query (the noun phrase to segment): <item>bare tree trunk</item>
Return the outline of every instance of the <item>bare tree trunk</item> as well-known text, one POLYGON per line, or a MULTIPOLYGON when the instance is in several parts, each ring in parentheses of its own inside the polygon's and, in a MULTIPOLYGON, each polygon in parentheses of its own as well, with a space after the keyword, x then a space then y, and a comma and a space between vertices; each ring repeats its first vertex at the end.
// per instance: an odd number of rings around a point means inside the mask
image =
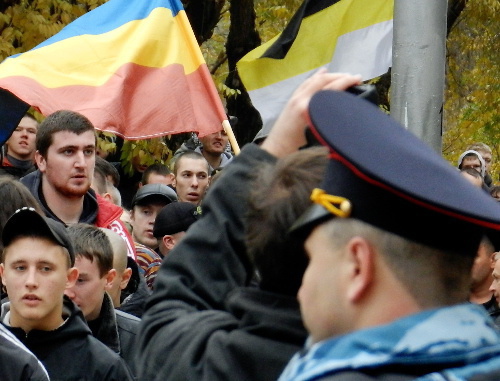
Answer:
POLYGON ((240 146, 251 141, 262 125, 262 121, 258 112, 251 104, 248 94, 244 88, 242 83, 236 70, 236 64, 246 53, 260 45, 261 42, 260 37, 255 27, 255 21, 256 17, 255 13, 253 0, 231 0, 230 9, 231 25, 226 45, 226 49, 228 60, 229 74, 225 82, 228 87, 240 90, 241 94, 235 97, 231 97, 227 101, 228 114, 238 117, 238 122, 234 129, 235 134, 240 146))

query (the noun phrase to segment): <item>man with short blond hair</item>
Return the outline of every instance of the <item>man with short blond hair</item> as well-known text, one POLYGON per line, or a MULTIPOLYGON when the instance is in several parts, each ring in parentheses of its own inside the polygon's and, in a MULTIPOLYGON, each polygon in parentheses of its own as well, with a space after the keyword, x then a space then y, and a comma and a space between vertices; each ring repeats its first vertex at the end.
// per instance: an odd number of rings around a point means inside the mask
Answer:
POLYGON ((0 268, 0 276, 9 296, 9 302, 2 304, 1 315, 2 324, 8 329, 29 349, 33 352, 46 368, 51 379, 84 380, 133 380, 130 371, 121 358, 94 337, 88 327, 80 310, 64 294, 65 290, 74 286, 78 278, 78 271, 75 267, 75 253, 71 240, 62 224, 42 216, 33 209, 25 208, 16 212, 7 222, 2 233, 2 239, 5 247, 0 268))

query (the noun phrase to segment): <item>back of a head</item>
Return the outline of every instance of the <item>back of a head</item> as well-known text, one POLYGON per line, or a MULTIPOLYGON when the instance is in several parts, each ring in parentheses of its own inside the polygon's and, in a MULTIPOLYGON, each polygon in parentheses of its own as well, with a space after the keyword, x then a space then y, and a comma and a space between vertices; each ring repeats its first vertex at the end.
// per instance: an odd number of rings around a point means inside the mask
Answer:
POLYGON ((303 150, 279 160, 275 165, 266 165, 259 169, 252 184, 252 189, 249 200, 249 209, 246 222, 246 242, 248 254, 255 265, 261 278, 260 287, 269 291, 294 296, 299 289, 304 271, 307 266, 307 259, 302 245, 288 235, 288 231, 296 220, 311 204, 309 197, 313 188, 320 184, 327 162, 326 150, 322 147, 316 147, 303 150))
POLYGON ((95 172, 99 172, 105 179, 111 178, 112 180, 113 185, 118 186, 118 185, 120 181, 120 176, 115 166, 106 160, 97 155, 96 154, 95 167, 95 172))
POLYGON ((126 243, 123 237, 122 237, 117 233, 109 229, 103 228, 99 228, 107 237, 110 243, 112 249, 113 255, 113 266, 118 272, 122 272, 126 269, 127 265, 127 259, 128 253, 126 243))
MULTIPOLYGON (((47 116, 38 128, 36 139, 36 149, 38 150, 42 157, 46 157, 47 152, 53 141, 53 134, 62 131, 68 131, 80 135, 85 132, 90 131, 95 131, 94 127, 88 118, 83 115, 73 111, 67 110, 59 110, 47 116)), ((96 143, 97 141, 97 135, 96 137, 96 143)))
MULTIPOLYGON (((30 207, 35 209, 38 213, 42 215, 44 214, 40 206, 34 197, 25 185, 14 179, 9 177, 0 177, 0 200, 2 200, 2 206, 0 209, 0 236, 8 219, 13 215, 15 211, 24 207, 30 207)), ((4 247, 0 239, 0 250, 4 247)))
POLYGON ((101 230, 95 226, 81 223, 70 225, 67 229, 68 233, 73 244, 77 259, 79 256, 85 258, 92 262, 96 261, 101 276, 103 276, 113 268, 113 250, 107 235, 101 230))
POLYGON ((149 183, 149 176, 154 173, 159 175, 166 176, 167 176, 172 173, 170 169, 165 165, 160 163, 156 163, 147 167, 145 171, 143 172, 142 179, 141 181, 143 185, 145 185, 149 183))

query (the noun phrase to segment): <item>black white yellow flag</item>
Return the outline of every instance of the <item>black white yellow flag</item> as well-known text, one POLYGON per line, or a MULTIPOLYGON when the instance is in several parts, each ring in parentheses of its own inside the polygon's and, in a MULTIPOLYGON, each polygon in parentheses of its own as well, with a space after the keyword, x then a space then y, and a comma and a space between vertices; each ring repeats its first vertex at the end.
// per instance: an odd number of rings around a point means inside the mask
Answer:
POLYGON ((364 80, 370 79, 385 73, 392 64, 392 41, 394 0, 306 0, 298 10, 282 33, 244 56, 237 64, 238 72, 249 94, 254 106, 261 114, 264 124, 264 130, 269 130, 289 97, 296 87, 320 68, 325 66, 331 72, 348 72, 354 74, 361 74, 364 80))

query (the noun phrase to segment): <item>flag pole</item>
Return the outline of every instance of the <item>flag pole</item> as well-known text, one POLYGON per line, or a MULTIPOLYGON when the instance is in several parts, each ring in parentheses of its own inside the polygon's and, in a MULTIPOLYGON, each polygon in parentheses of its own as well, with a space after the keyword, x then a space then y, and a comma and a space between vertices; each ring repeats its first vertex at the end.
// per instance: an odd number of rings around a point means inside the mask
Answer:
POLYGON ((240 153, 240 149, 238 144, 237 142, 231 126, 228 120, 224 120, 222 123, 223 128, 227 135, 233 151, 236 156, 240 153))
POLYGON ((394 7, 393 64, 391 75, 391 115, 410 131, 420 138, 441 154, 441 148, 442 114, 444 98, 445 56, 447 1, 441 0, 395 0, 394 7))

